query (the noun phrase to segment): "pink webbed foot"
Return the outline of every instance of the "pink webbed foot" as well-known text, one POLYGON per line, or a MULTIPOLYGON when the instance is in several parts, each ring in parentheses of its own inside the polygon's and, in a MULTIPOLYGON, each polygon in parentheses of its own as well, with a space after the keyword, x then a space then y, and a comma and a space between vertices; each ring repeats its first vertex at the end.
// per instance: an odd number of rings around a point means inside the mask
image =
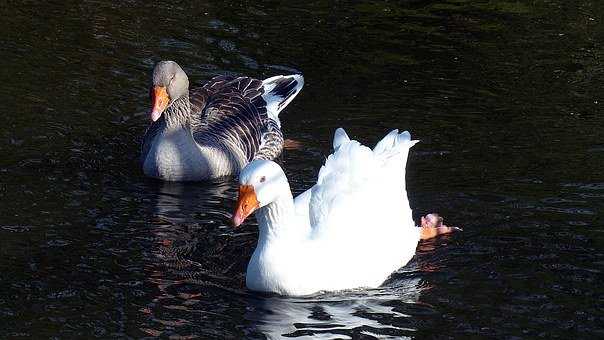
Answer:
POLYGON ((449 227, 443 224, 443 218, 436 213, 432 213, 421 217, 421 224, 420 239, 424 240, 436 237, 436 236, 446 234, 452 233, 456 231, 462 231, 462 229, 457 227, 449 227))

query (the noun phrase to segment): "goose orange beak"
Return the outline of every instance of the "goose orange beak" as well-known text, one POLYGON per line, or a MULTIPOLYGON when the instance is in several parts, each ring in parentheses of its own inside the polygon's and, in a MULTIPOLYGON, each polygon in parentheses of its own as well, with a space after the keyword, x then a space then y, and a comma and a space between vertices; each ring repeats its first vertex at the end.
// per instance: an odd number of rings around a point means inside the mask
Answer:
POLYGON ((236 227, 240 226, 247 217, 257 209, 259 208, 259 203, 257 199, 256 194, 252 185, 241 185, 239 189, 239 195, 236 207, 232 219, 233 226, 236 227))
POLYGON ((166 87, 160 86, 154 86, 151 92, 152 105, 152 110, 150 114, 152 121, 154 122, 158 120, 162 113, 167 107, 170 101, 170 99, 166 89, 166 87))

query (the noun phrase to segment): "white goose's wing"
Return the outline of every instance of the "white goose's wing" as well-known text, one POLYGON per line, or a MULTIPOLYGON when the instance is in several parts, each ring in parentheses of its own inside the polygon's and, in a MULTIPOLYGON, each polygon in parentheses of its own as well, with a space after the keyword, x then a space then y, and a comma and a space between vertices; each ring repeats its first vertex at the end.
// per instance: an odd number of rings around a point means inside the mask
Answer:
POLYGON ((317 184, 313 186, 309 200, 309 216, 314 238, 356 238, 379 234, 393 227, 400 228, 400 219, 411 220, 411 214, 405 189, 405 166, 409 148, 418 141, 411 141, 408 131, 400 134, 395 130, 382 139, 373 150, 349 138, 342 128, 336 130, 334 141, 334 153, 330 155, 319 173, 317 184))
MULTIPOLYGON (((309 207, 313 189, 315 187, 314 185, 304 192, 295 197, 294 202, 296 214, 303 223, 310 227, 309 207)), ((342 128, 338 128, 335 133, 333 143, 333 148, 335 152, 339 147, 341 145, 345 143, 350 142, 350 139, 346 133, 342 128)))

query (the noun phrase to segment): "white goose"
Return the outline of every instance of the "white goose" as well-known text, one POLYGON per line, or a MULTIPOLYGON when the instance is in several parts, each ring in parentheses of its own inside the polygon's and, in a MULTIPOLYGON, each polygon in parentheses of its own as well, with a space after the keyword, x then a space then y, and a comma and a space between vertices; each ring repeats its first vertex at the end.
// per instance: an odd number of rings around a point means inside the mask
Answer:
MULTIPOLYGON (((251 290, 276 293, 284 295, 306 295, 321 291, 343 290, 358 287, 377 287, 394 271, 404 265, 414 256, 417 245, 426 228, 417 228, 413 220, 405 185, 405 168, 409 150, 417 141, 412 141, 408 132, 399 133, 396 129, 383 138, 372 150, 349 138, 343 129, 339 128, 335 133, 333 144, 335 151, 320 170, 317 183, 310 189, 293 199, 288 181, 280 166, 269 160, 254 160, 245 167, 240 174, 239 198, 232 222, 237 227, 254 211, 259 224, 259 241, 247 268, 246 285, 251 290)), ((425 238, 453 231, 441 225, 439 231, 431 230, 425 238)))

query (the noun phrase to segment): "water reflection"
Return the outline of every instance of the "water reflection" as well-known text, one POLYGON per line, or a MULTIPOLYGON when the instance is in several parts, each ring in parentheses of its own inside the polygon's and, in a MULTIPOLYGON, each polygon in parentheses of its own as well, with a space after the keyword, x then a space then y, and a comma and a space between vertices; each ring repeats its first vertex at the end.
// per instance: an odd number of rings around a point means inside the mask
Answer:
POLYGON ((327 293, 305 298, 269 297, 255 296, 248 298, 245 318, 251 329, 259 331, 271 339, 276 339, 284 337, 311 338, 327 339, 356 338, 363 335, 368 336, 378 336, 382 338, 406 338, 415 332, 414 323, 411 319, 412 308, 406 307, 417 303, 421 294, 420 278, 412 278, 396 282, 396 286, 371 290, 360 289, 356 291, 337 293, 327 293))
POLYGON ((230 212, 228 208, 232 205, 234 186, 234 178, 226 178, 209 182, 199 183, 192 182, 186 183, 154 181, 155 191, 153 206, 154 206, 153 212, 156 217, 164 219, 170 223, 175 224, 203 220, 207 223, 219 223, 216 219, 217 215, 227 220, 230 212), (211 215, 214 219, 207 220, 211 215))

